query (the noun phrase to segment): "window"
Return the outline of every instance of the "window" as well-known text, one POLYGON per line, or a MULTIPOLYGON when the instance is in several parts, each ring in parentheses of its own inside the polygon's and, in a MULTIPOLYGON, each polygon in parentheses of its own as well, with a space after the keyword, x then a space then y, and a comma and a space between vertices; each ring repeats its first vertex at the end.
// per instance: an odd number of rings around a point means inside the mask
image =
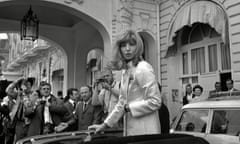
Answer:
POLYGON ((212 27, 207 24, 199 23, 195 23, 191 26, 186 26, 179 31, 178 34, 180 42, 177 43, 181 46, 180 51, 181 57, 181 74, 182 84, 186 84, 186 79, 192 84, 200 82, 199 75, 217 74, 217 72, 224 73, 228 72, 231 68, 231 64, 230 51, 229 47, 223 43, 221 36, 216 32, 214 28, 210 28, 212 27))
POLYGON ((186 52, 182 54, 183 62, 183 74, 188 74, 188 56, 186 52))
POLYGON ((206 129, 208 117, 208 110, 189 110, 191 109, 184 111, 180 119, 180 120, 177 125, 176 130, 177 131, 184 131, 199 132, 204 133, 206 129))
POLYGON ((192 70, 192 74, 203 73, 205 72, 205 56, 204 47, 200 47, 202 48, 198 48, 191 50, 191 60, 192 70))
POLYGON ((0 49, 7 49, 8 40, 7 40, 3 39, 5 40, 0 40, 0 49))
POLYGON ((240 110, 215 110, 213 113, 213 119, 211 129, 211 133, 220 134, 226 134, 234 136, 238 136, 238 135, 240 132, 240 110))
POLYGON ((189 82, 189 78, 182 78, 182 83, 184 84, 188 84, 189 82))
POLYGON ((215 44, 211 45, 208 46, 208 51, 209 65, 209 72, 211 72, 216 71, 218 67, 217 56, 217 45, 215 44))
POLYGON ((230 70, 231 68, 230 52, 230 50, 228 46, 227 46, 223 43, 221 43, 221 55, 222 69, 225 70, 230 70))

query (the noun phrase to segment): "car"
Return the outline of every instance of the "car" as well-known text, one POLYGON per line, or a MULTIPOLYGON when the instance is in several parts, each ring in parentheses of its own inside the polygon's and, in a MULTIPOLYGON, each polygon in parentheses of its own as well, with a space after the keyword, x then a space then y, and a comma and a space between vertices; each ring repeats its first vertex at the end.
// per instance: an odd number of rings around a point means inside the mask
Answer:
POLYGON ((69 132, 44 135, 35 136, 26 138, 18 141, 17 144, 130 144, 128 143, 135 144, 159 144, 157 143, 166 144, 175 144, 179 143, 190 144, 207 144, 209 143, 205 140, 199 137, 194 136, 185 134, 155 134, 149 135, 127 136, 122 136, 122 132, 116 131, 105 131, 104 134, 94 134, 93 131, 78 131, 74 132, 69 132))
POLYGON ((229 94, 228 92, 224 92, 220 94, 213 95, 206 100, 193 103, 183 106, 181 111, 173 123, 170 131, 171 133, 188 134, 204 138, 206 140, 211 144, 240 144, 240 91, 229 94))
MULTIPOLYGON (((92 140, 92 138, 97 136, 99 135, 94 135, 94 131, 92 130, 84 130, 80 131, 76 131, 66 132, 47 134, 43 135, 38 135, 25 138, 20 140, 15 143, 18 144, 43 144, 54 141, 57 141, 68 140, 72 142, 68 144, 74 143, 75 140, 76 142, 83 141, 88 141, 92 140)), ((123 133, 122 129, 118 129, 116 130, 106 130, 104 133, 100 134, 102 138, 103 137, 121 137, 123 133)))

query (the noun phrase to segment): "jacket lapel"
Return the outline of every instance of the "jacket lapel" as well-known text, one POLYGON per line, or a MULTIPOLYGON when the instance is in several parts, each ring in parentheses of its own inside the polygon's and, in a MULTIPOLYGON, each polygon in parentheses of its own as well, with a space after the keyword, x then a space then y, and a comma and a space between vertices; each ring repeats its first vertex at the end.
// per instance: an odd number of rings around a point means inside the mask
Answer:
POLYGON ((74 110, 74 105, 70 102, 68 100, 68 105, 70 112, 73 112, 74 110))

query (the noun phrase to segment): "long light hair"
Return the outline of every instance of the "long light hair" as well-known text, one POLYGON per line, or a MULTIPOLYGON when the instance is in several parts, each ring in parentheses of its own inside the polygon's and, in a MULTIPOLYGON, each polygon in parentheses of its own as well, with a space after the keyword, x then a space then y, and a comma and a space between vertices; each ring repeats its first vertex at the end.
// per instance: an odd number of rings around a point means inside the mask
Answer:
POLYGON ((113 53, 112 57, 111 64, 112 69, 120 70, 121 69, 126 69, 127 64, 125 59, 122 54, 121 49, 121 45, 125 43, 132 43, 136 44, 136 49, 134 53, 133 64, 136 66, 139 62, 143 60, 142 56, 143 52, 143 42, 140 36, 136 31, 132 30, 127 30, 122 34, 118 36, 113 48, 113 53))

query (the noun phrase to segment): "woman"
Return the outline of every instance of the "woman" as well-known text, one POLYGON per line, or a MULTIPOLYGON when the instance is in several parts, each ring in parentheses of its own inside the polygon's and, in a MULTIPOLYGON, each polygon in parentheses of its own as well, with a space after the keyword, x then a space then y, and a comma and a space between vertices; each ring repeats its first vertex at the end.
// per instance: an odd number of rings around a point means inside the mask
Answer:
POLYGON ((200 101, 204 100, 204 97, 202 97, 203 90, 202 86, 198 85, 197 85, 193 87, 194 98, 192 99, 191 103, 200 101))
POLYGON ((161 105, 161 98, 157 83, 152 66, 148 63, 142 59, 143 49, 143 43, 138 33, 134 31, 130 30, 125 32, 122 37, 118 39, 116 43, 114 48, 113 61, 111 62, 112 66, 116 69, 121 69, 122 71, 121 86, 119 100, 117 104, 113 110, 101 125, 93 125, 88 128, 91 129, 95 129, 96 132, 100 132, 108 127, 112 127, 124 114, 124 136, 133 135, 152 134, 161 133, 161 129, 159 121, 158 110, 161 105))

